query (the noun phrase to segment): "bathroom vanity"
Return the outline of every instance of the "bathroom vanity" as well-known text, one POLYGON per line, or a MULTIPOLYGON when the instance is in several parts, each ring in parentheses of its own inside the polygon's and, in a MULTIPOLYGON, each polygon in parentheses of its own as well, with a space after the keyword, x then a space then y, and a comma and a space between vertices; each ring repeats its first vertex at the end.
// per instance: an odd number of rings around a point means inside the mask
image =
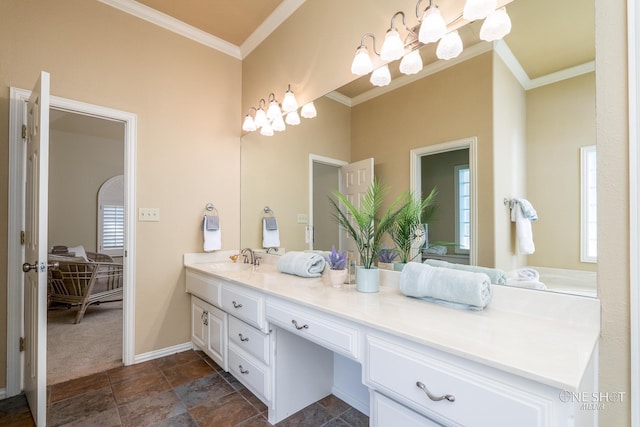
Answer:
POLYGON ((584 402, 596 389, 599 324, 599 300, 591 298, 536 292, 515 288, 495 287, 492 301, 484 311, 466 311, 406 297, 397 288, 399 272, 383 271, 380 293, 370 294, 356 292, 354 285, 334 289, 325 277, 309 279, 279 273, 273 263, 265 262, 257 267, 226 262, 224 254, 185 254, 186 290, 192 297, 192 342, 232 374, 267 405, 269 421, 273 424, 331 393, 369 414, 371 426, 423 426, 428 425, 467 426, 593 426, 598 412, 585 410, 584 402))

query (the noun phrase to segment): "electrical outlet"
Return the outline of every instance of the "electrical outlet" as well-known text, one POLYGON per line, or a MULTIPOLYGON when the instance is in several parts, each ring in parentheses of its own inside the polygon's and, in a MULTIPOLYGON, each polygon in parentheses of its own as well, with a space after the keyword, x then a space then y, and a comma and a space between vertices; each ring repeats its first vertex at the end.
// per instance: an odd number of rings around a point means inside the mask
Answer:
POLYGON ((297 223, 300 224, 306 224, 308 223, 308 219, 307 215, 303 213, 299 213, 298 215, 297 213, 297 223))
POLYGON ((160 221, 160 213, 159 208, 139 208, 139 221, 160 221))

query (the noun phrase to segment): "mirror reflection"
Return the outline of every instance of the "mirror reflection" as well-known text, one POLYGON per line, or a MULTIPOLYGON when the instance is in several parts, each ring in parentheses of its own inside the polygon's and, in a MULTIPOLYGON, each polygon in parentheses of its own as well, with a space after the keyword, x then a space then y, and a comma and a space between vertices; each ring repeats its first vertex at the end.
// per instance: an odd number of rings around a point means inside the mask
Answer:
MULTIPOLYGON (((589 193, 589 166, 580 153, 595 145, 594 4, 576 0, 563 2, 516 0, 507 7, 514 26, 504 41, 491 44, 478 41, 479 24, 472 23, 459 30, 466 46, 462 56, 454 61, 435 60, 435 47, 430 44, 419 49, 425 66, 418 76, 398 77, 397 63, 391 64, 393 79, 390 86, 372 89, 368 74, 315 101, 318 116, 271 138, 254 133, 243 136, 241 152, 242 217, 241 246, 261 247, 262 208, 269 205, 277 215, 283 250, 309 249, 310 227, 325 222, 330 215, 326 194, 314 196, 313 164, 327 165, 331 171, 345 164, 373 157, 375 175, 390 187, 389 201, 404 190, 419 188, 411 176, 410 151, 471 138, 476 139, 476 194, 471 203, 470 264, 501 268, 513 275, 524 266, 535 267, 548 290, 595 296, 595 229, 589 226, 589 218, 595 219, 595 206, 581 206, 589 193), (507 200, 523 198, 531 202, 539 217, 532 225, 535 253, 528 255, 520 254, 507 200)), ((456 220, 442 210, 440 219, 429 225, 430 241, 453 241, 443 230, 456 220)), ((316 247, 331 244, 331 232, 322 232, 322 242, 316 229, 316 247)), ((466 255, 452 247, 447 247, 447 255, 466 255)))

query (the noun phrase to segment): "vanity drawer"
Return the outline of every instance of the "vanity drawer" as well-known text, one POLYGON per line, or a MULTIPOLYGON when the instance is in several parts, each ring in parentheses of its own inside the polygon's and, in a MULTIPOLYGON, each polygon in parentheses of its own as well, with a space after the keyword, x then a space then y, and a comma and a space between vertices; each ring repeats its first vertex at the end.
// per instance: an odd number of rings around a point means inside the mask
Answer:
POLYGON ((268 332, 264 313, 264 297, 257 293, 235 286, 225 284, 222 288, 221 296, 222 308, 228 313, 260 329, 264 332, 268 332))
POLYGON ((397 403, 376 392, 372 392, 372 408, 370 418, 372 427, 402 426, 403 427, 440 427, 441 425, 434 422, 417 413, 412 410, 397 403))
POLYGON ((186 292, 196 295, 201 299, 211 304, 221 307, 221 296, 222 281, 217 278, 209 276, 187 269, 186 274, 186 292))
POLYGON ((357 359, 359 354, 358 347, 358 330, 352 327, 346 322, 338 322, 320 313, 310 310, 303 311, 295 306, 278 301, 267 301, 267 317, 270 322, 297 335, 350 358, 357 359))
POLYGON ((229 340, 258 359, 266 364, 269 364, 269 335, 265 334, 240 320, 230 315, 229 320, 229 340))
POLYGON ((415 349, 374 337, 368 337, 366 346, 367 358, 365 365, 365 384, 376 390, 440 423, 457 426, 499 426, 536 427, 546 425, 546 421, 550 419, 553 400, 526 391, 526 384, 520 389, 494 378, 476 373, 479 368, 458 366, 415 349), (429 391, 438 401, 430 400, 425 390, 429 391), (450 400, 443 397, 450 396, 450 400))
POLYGON ((228 350, 228 367, 233 376, 259 397, 265 403, 270 402, 270 375, 267 366, 255 360, 250 356, 236 348, 235 344, 231 343, 228 350))

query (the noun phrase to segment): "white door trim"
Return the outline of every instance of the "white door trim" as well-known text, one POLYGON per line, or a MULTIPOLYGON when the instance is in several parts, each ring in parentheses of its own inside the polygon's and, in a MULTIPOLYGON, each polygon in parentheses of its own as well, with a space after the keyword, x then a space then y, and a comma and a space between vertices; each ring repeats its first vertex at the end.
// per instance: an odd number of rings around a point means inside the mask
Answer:
POLYGON ((640 254, 640 112, 640 86, 638 82, 640 78, 640 43, 637 39, 640 35, 640 8, 635 1, 627 1, 628 35, 628 45, 629 135, 629 164, 630 242, 630 272, 631 342, 631 383, 630 396, 637 396, 631 399, 631 426, 640 427, 640 399, 636 398, 640 395, 640 264, 639 260, 640 254))
MULTIPOLYGON (((314 186, 313 163, 321 163, 332 166, 341 167, 349 164, 348 162, 323 156, 310 153, 309 156, 309 166, 308 170, 309 176, 309 204, 308 225, 313 228, 314 221, 313 214, 313 190, 314 186)), ((308 244, 309 250, 313 249, 313 242, 311 239, 308 244)), ((339 174, 339 189, 342 190, 341 174, 339 174)), ((340 238, 343 236, 340 233, 340 238)))
POLYGON ((471 230, 471 239, 469 261, 471 265, 477 265, 477 217, 478 213, 477 208, 477 137, 466 138, 418 148, 410 150, 410 190, 415 193, 422 194, 421 181, 421 163, 420 158, 425 155, 428 155, 469 148, 469 170, 471 181, 470 185, 471 201, 471 216, 470 220, 471 230))
MULTIPOLYGON (((6 392, 7 398, 19 394, 23 388, 22 367, 23 359, 19 349, 19 341, 23 331, 23 288, 24 274, 21 269, 24 258, 24 250, 20 240, 20 233, 24 228, 24 204, 23 193, 25 174, 25 151, 21 133, 22 126, 26 121, 26 103, 31 91, 10 87, 9 154, 8 224, 7 291, 7 371, 6 392)), ((135 325, 135 202, 136 186, 135 177, 137 137, 137 115, 122 111, 58 97, 51 96, 50 107, 57 109, 100 118, 125 122, 124 144, 125 208, 125 249, 124 268, 125 282, 123 310, 123 364, 129 365, 134 363, 135 325)))

